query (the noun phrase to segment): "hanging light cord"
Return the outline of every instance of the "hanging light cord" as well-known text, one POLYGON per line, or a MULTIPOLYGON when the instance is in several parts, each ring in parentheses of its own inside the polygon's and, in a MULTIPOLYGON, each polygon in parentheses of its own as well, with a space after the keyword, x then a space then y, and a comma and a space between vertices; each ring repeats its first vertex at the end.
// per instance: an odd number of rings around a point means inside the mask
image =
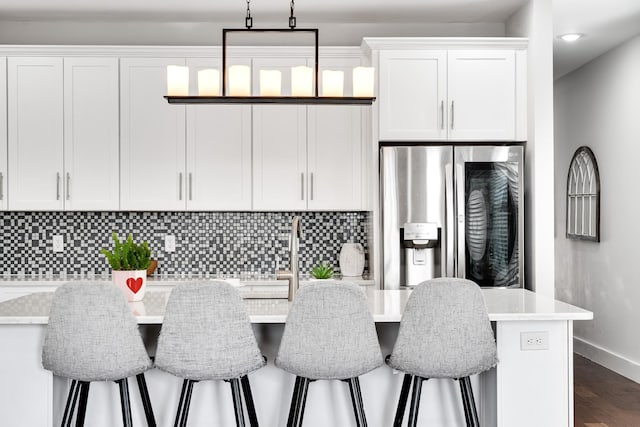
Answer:
POLYGON ((247 0, 247 12, 245 20, 245 25, 247 29, 251 29, 253 22, 253 20, 251 16, 250 5, 250 0, 247 0))
POLYGON ((294 0, 291 0, 290 5, 290 10, 289 25, 290 29, 294 29, 296 26, 296 17, 294 16, 294 12, 295 4, 294 0))

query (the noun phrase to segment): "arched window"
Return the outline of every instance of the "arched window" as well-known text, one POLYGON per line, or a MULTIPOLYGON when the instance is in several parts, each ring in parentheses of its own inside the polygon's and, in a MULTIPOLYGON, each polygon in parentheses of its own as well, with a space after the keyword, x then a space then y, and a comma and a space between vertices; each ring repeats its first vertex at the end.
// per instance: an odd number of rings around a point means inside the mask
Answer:
POLYGON ((570 164, 567 182, 567 203, 566 234, 567 238, 600 242, 600 181, 597 163, 593 152, 586 145, 577 149, 570 164))

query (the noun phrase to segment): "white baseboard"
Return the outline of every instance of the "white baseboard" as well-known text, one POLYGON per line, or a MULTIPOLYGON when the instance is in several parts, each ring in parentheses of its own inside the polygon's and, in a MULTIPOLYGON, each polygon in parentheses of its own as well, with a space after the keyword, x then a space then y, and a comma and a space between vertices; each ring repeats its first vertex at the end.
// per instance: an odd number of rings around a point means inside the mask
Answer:
POLYGON ((612 352, 580 338, 574 336, 574 352, 636 382, 640 384, 640 363, 634 361, 612 352))

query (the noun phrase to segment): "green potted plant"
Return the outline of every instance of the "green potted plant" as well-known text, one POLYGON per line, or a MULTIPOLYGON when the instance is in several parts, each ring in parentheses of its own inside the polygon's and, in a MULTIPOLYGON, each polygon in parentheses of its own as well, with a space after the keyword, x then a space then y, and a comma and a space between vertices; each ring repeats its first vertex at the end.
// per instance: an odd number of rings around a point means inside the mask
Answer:
POLYGON ((115 232, 112 232, 112 237, 114 244, 113 252, 103 248, 100 251, 106 258, 112 269, 112 277, 114 284, 120 288, 126 296, 128 301, 140 301, 144 296, 146 288, 146 283, 147 269, 150 263, 151 252, 146 241, 139 244, 134 243, 131 233, 122 243, 115 232))
POLYGON ((319 262, 309 271, 313 279, 320 280, 327 280, 332 278, 334 273, 333 268, 328 264, 324 262, 319 262))

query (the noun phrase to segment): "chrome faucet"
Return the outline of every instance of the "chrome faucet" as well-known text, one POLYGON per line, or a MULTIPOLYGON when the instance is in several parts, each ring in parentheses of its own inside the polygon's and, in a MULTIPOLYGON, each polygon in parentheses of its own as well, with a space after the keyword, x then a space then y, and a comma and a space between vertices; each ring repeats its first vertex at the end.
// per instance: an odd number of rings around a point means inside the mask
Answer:
POLYGON ((303 237, 301 222, 300 216, 294 216, 292 219, 292 225, 289 242, 290 264, 289 270, 280 270, 276 271, 276 280, 288 280, 288 300, 292 302, 299 287, 299 271, 298 260, 299 238, 303 237))

